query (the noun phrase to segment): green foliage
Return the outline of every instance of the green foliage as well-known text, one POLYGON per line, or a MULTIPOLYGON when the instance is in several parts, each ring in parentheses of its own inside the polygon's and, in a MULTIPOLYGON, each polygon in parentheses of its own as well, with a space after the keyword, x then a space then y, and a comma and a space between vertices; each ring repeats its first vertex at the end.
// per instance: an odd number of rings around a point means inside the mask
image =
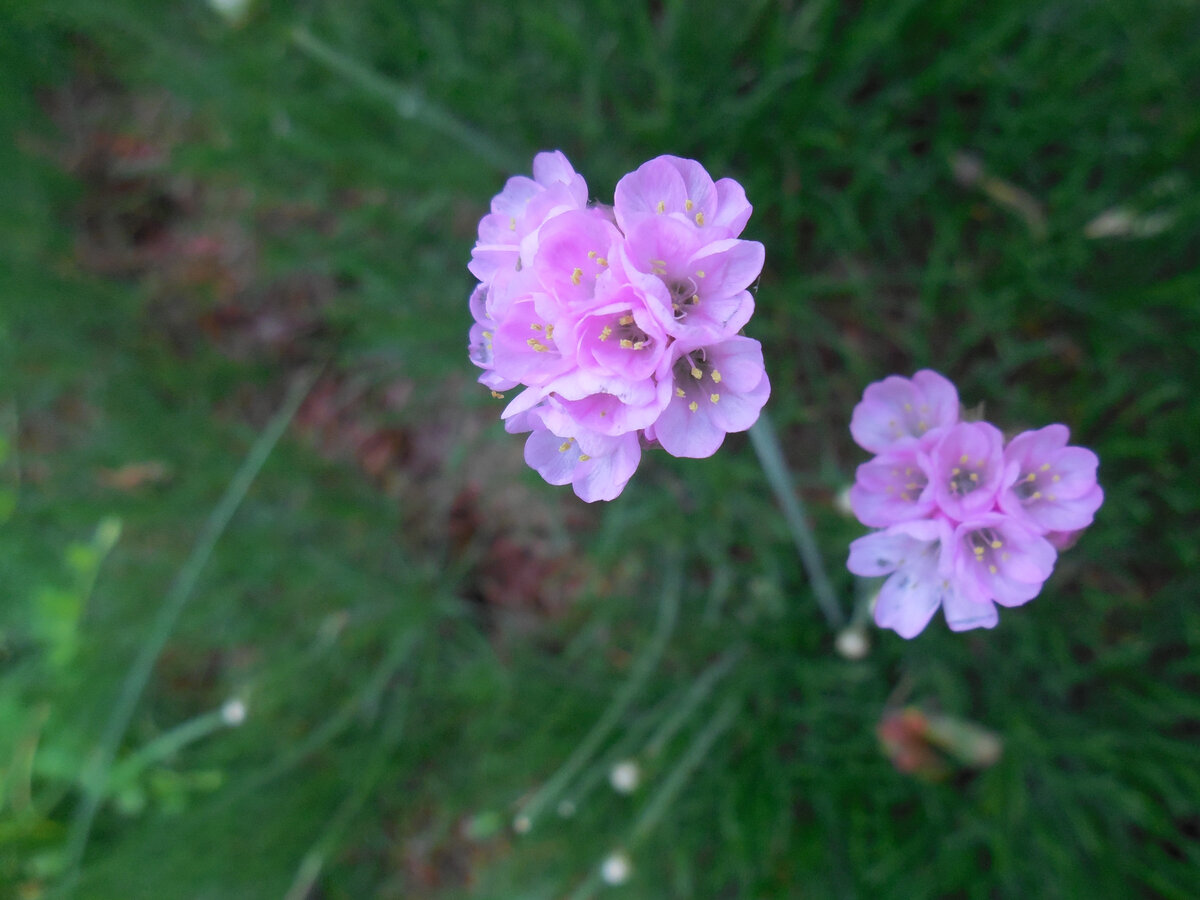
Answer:
POLYGON ((532 3, 257 2, 232 22, 206 5, 54 0, 0 11, 0 72, 15 89, 0 107, 5 198, 0 218, 0 585, 0 890, 34 897, 61 884, 81 807, 98 801, 75 892, 78 897, 585 897, 602 889, 597 866, 618 847, 630 855, 629 897, 1192 896, 1200 861, 1199 463, 1191 447, 1200 428, 1200 190, 1200 27, 1189 3, 969 2, 532 3), (912 643, 872 631, 865 659, 840 658, 748 440, 736 436, 710 461, 649 457, 621 499, 587 511, 520 469, 518 440, 473 426, 497 413, 466 381, 467 261, 478 217, 508 175, 543 147, 563 148, 603 202, 618 176, 657 153, 689 155, 742 180, 756 209, 747 234, 768 247, 751 334, 763 341, 773 388, 770 412, 844 609, 857 589, 842 567, 846 543, 861 532, 833 504, 861 460, 844 427, 864 385, 889 373, 936 367, 1012 429, 1061 421, 1099 454, 1107 504, 1037 599, 989 632, 953 636, 937 623, 912 643), (102 779, 87 781, 113 709, 212 510, 296 373, 315 363, 328 367, 292 433, 278 443, 193 581, 194 598, 171 625, 102 779), (946 751, 924 779, 896 770, 875 733, 884 715, 909 706, 927 713, 938 753, 991 732, 1003 743, 999 761, 973 767, 946 751), (610 789, 609 772, 624 760, 641 771, 631 795, 610 789), (229 730, 219 711, 233 697, 246 701, 247 722, 229 730), (272 345, 242 319, 282 328, 287 340, 272 345), (541 547, 565 570, 539 569, 541 547), (379 466, 363 447, 394 448, 379 466))

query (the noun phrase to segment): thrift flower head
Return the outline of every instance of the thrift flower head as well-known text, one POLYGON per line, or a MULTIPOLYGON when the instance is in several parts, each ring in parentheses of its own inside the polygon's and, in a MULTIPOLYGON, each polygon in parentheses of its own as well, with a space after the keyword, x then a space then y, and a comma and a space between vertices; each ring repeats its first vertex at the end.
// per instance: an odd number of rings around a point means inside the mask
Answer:
POLYGON ((1071 545, 1102 503, 1104 493, 1096 481, 1097 457, 1088 449, 1067 445, 1069 430, 1060 423, 1017 435, 1005 445, 1002 433, 987 422, 959 422, 958 395, 951 383, 927 369, 909 380, 894 375, 868 387, 853 414, 851 428, 855 441, 878 456, 859 466, 849 497, 852 510, 865 525, 880 529, 851 543, 848 568, 860 576, 886 576, 875 607, 876 623, 909 639, 922 631, 940 607, 952 631, 995 626, 998 620, 996 605, 1018 606, 1036 597, 1051 574, 1059 551, 1071 545))
POLYGON ((525 460, 551 484, 569 484, 584 501, 614 499, 633 475, 644 449, 657 446, 676 456, 705 457, 717 452, 727 433, 747 430, 756 420, 771 391, 758 341, 739 335, 753 313, 751 288, 765 261, 761 243, 739 239, 752 210, 742 187, 730 178, 714 182, 699 162, 670 156, 657 157, 619 180, 613 207, 587 203, 587 185, 559 151, 536 155, 532 177, 511 177, 482 219, 469 268, 479 281, 471 296, 470 360, 483 371, 478 380, 508 404, 501 415, 510 433, 528 432, 525 460))

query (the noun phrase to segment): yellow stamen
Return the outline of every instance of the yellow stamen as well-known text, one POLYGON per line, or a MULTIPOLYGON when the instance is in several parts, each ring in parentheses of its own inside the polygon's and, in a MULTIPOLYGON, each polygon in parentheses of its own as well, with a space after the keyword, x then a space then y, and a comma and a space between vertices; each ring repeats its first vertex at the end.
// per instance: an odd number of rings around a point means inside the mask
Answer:
POLYGON ((1048 471, 1051 467, 1050 463, 1045 463, 1040 467, 1040 471, 1048 471))
POLYGON ((972 472, 970 475, 970 481, 977 483, 979 479, 978 473, 972 472))
POLYGON ((621 339, 619 342, 620 347, 624 349, 633 349, 633 344, 632 340, 628 339, 621 339))
POLYGON ((597 254, 595 250, 589 250, 587 254, 588 258, 592 259, 596 259, 597 254))
POLYGON ((699 212, 694 216, 697 225, 702 226, 704 225, 704 216, 703 212, 699 212))
POLYGON ((1060 481, 1061 479, 1060 475, 1056 474, 1052 477, 1052 482, 1056 483, 1060 481))
POLYGON ((1040 491, 1036 491, 1031 495, 1031 499, 1036 500, 1041 499, 1042 495, 1040 491))
POLYGON ((703 278, 707 276, 703 270, 699 270, 695 273, 698 278, 703 278))
POLYGON ((994 565, 989 565, 988 569, 991 574, 996 574, 997 570, 997 567, 993 564, 994 565))
POLYGON ((665 202, 660 200, 656 207, 656 213, 661 214, 665 211, 665 202))
POLYGON ((703 372, 698 368, 694 366, 690 369, 690 373, 693 378, 698 380, 702 378, 703 372))
POLYGON ((535 338, 529 338, 526 343, 536 352, 546 352, 549 348, 535 338))
POLYGON ((685 393, 683 389, 676 387, 675 393, 677 397, 684 397, 685 393))
POLYGON ((630 315, 625 315, 620 317, 618 321, 621 326, 627 326, 633 324, 633 317, 630 315))
POLYGON ((959 463, 964 465, 968 463, 969 459, 968 454, 963 454, 960 458, 959 463))
POLYGON ((575 267, 571 276, 571 280, 574 285, 580 285, 583 273, 582 268, 575 267))
POLYGON ((692 200, 688 199, 685 202, 685 211, 691 211, 694 205, 692 200))
POLYGON ((709 398, 711 402, 715 404, 719 402, 720 396, 718 393, 712 393, 709 398))
POLYGON ((492 389, 491 394, 495 399, 504 399, 505 395, 492 389))
POLYGON ((599 340, 604 341, 608 339, 612 332, 611 327, 606 325, 601 332, 599 336, 599 340))
POLYGON ((573 440, 569 438, 561 444, 559 448, 559 452, 565 452, 570 449, 573 440))
POLYGON ((1031 472, 1027 475, 1025 480, 1029 482, 1034 482, 1036 479, 1036 474, 1031 472))
POLYGON ((992 541, 990 546, 994 549, 1000 549, 1004 544, 999 540, 997 539, 992 541))
POLYGON ((698 409, 698 404, 696 401, 692 401, 688 407, 691 412, 696 412, 698 409))
POLYGON ((543 330, 543 326, 538 323, 531 323, 530 327, 531 329, 539 332, 543 330))
POLYGON ((603 257, 597 257, 596 260, 597 264, 605 268, 609 264, 607 259, 603 257))
POLYGON ((711 378, 714 383, 720 383, 722 379, 720 372, 714 368, 711 370, 710 375, 711 378))
POLYGON ((581 454, 580 458, 579 456, 579 461, 582 462, 588 461, 591 457, 589 455, 585 454, 581 454))

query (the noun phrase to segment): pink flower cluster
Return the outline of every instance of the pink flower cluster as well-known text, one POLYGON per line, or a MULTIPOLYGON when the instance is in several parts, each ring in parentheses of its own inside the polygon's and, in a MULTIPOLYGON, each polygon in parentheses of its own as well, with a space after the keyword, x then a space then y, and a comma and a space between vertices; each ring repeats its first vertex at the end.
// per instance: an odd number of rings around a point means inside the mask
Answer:
POLYGON ((892 376, 868 386, 852 414, 851 431, 856 442, 877 457, 859 466, 849 503, 861 523, 880 529, 851 543, 848 568, 859 576, 886 576, 875 607, 876 623, 909 639, 922 631, 940 606, 952 631, 994 626, 998 619, 996 605, 1018 606, 1036 597, 1052 570, 1058 554, 1089 524, 1104 498, 1096 479, 1097 457, 1090 449, 1068 445, 1069 429, 1060 423, 1021 433, 1005 443, 1000 430, 986 422, 961 422, 958 394, 953 384, 936 372, 922 369, 910 379, 892 376))
POLYGON ((610 500, 620 493, 638 466, 643 448, 657 444, 676 457, 712 456, 728 433, 749 429, 770 394, 760 344, 738 333, 754 311, 749 286, 759 277, 765 257, 762 244, 738 238, 752 211, 742 188, 734 179, 713 180, 698 161, 669 156, 654 158, 618 181, 613 205, 588 204, 588 186, 560 151, 539 153, 533 160, 533 177, 511 177, 481 220, 469 270, 480 280, 471 297, 470 358, 483 372, 479 380, 497 396, 521 387, 502 414, 509 432, 529 432, 524 459, 551 484, 569 484, 585 501, 610 500))

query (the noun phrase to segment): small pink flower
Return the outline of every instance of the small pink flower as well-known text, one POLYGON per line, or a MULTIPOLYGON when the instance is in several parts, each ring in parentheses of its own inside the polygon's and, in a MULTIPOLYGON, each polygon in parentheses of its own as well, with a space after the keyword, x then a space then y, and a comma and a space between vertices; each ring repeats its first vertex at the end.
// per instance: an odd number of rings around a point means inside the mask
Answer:
POLYGON ((709 231, 713 237, 738 237, 749 218, 752 209, 740 184, 728 178, 714 182, 701 164, 693 160, 670 156, 660 156, 643 164, 635 171, 624 176, 616 185, 614 205, 616 221, 626 234, 642 219, 657 216, 667 216, 687 223, 693 227, 709 231))
POLYGON ((849 499, 852 511, 863 524, 874 527, 887 527, 901 522, 928 517, 936 508, 933 487, 927 470, 928 456, 918 452, 918 444, 909 444, 882 454, 858 467, 855 484, 850 488, 849 499))
POLYGON ((763 245, 757 242, 732 239, 715 240, 682 222, 668 217, 654 217, 639 221, 627 235, 621 251, 625 274, 633 283, 665 286, 667 301, 657 312, 668 332, 679 338, 718 337, 735 333, 745 325, 754 310, 753 298, 747 289, 760 275, 765 258, 763 245))
POLYGON ((583 308, 594 298, 598 279, 607 273, 610 257, 620 241, 620 235, 616 228, 604 219, 583 211, 567 211, 550 220, 540 229, 538 247, 532 261, 532 268, 544 289, 563 311, 583 308))
POLYGON ((637 433, 629 433, 616 437, 599 435, 577 428, 575 435, 557 435, 539 421, 527 439, 524 454, 527 465, 539 472, 548 483, 556 485, 571 484, 577 496, 587 502, 613 499, 620 494, 639 464, 641 451, 637 433))
POLYGON ((1003 452, 1012 469, 999 498, 1000 508, 1041 532, 1075 532, 1090 525, 1096 511, 1103 502, 1103 492, 1096 479, 1098 460, 1095 454, 1086 448, 1067 445, 1070 430, 1063 424, 1052 424, 1037 430, 1025 432, 1014 437, 1003 452))
POLYGON ((670 402, 653 424, 652 435, 668 453, 681 457, 704 458, 712 455, 722 444, 727 433, 745 431, 756 421, 770 393, 770 385, 766 374, 759 342, 749 338, 734 336, 707 346, 691 346, 679 341, 674 344, 669 370, 660 373, 660 379, 671 386, 670 402))
POLYGON ((955 576, 965 596, 978 602, 993 601, 1005 606, 1021 605, 1037 596, 1053 569, 1057 556, 1055 549, 1045 538, 1012 517, 994 511, 961 523, 955 530, 953 542, 955 576))
POLYGON ((992 509, 1005 477, 1003 438, 998 429, 986 422, 954 424, 944 432, 927 456, 926 468, 933 486, 933 496, 940 510, 949 517, 957 521, 992 509))
POLYGON ((653 313, 645 293, 631 285, 613 285, 596 300, 603 303, 559 324, 560 340, 568 340, 580 368, 595 375, 619 377, 632 382, 643 381, 653 376, 667 350, 669 339, 660 321, 653 313))
POLYGON ((583 178, 575 172, 560 150, 536 154, 533 164, 534 177, 516 176, 509 179, 502 191, 493 198, 490 213, 480 221, 477 240, 468 269, 482 282, 488 283, 500 273, 509 273, 517 268, 522 242, 547 220, 563 210, 582 209, 587 205, 587 187, 583 178))
POLYGON ((863 398, 853 411, 850 428, 854 440, 865 450, 880 453, 897 446, 916 442, 933 429, 953 425, 958 421, 959 399, 954 385, 938 373, 931 370, 920 370, 910 380, 894 375, 869 385, 864 392, 863 398))
POLYGON ((885 530, 874 532, 852 542, 847 566, 852 573, 865 577, 888 576, 881 589, 875 607, 875 621, 881 627, 891 629, 909 640, 923 631, 940 606, 951 630, 960 631, 980 627, 993 628, 998 620, 994 605, 989 601, 965 596, 954 575, 951 548, 952 535, 949 523, 942 519, 921 519, 895 525, 885 530))

